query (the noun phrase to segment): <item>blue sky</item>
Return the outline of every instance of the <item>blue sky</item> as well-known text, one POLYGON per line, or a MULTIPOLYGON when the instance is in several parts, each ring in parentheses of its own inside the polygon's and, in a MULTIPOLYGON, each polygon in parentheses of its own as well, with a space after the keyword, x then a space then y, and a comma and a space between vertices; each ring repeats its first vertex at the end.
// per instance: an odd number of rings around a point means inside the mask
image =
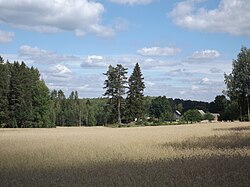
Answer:
POLYGON ((103 74, 107 69, 109 64, 122 64, 129 69, 129 76, 136 62, 140 64, 146 83, 145 95, 155 96, 166 95, 167 97, 207 101, 211 101, 226 88, 224 82, 224 73, 230 73, 232 69, 232 59, 236 59, 242 45, 250 48, 250 0, 244 0, 117 0, 53 0, 49 1, 43 0, 32 1, 28 0, 0 0, 0 53, 5 59, 23 61, 28 65, 36 67, 40 70, 41 76, 45 81, 50 89, 62 89, 67 95, 74 90, 78 90, 80 97, 101 97, 104 92, 102 88, 105 78, 103 74))

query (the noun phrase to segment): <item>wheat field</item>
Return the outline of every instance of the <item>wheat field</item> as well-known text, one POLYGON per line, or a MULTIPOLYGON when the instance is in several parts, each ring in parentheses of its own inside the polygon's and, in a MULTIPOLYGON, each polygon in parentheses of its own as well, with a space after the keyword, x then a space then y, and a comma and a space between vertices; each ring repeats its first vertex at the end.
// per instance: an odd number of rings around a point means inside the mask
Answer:
POLYGON ((170 126, 122 128, 92 127, 81 127, 46 129, 0 129, 0 186, 121 186, 236 186, 250 186, 250 123, 244 123, 234 122, 232 123, 213 123, 186 125, 170 126))

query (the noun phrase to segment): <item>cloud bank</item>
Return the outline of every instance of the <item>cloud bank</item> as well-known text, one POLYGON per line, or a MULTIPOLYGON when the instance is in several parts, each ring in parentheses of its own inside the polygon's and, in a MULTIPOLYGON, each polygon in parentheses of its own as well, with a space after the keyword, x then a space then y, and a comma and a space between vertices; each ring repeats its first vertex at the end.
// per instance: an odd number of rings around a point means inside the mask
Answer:
POLYGON ((102 4, 94 1, 82 0, 49 0, 51 1, 37 0, 33 1, 27 0, 23 0, 19 1, 15 0, 0 0, 0 5, 1 9, 0 14, 0 22, 19 28, 31 30, 39 32, 49 32, 70 31, 74 31, 77 36, 81 36, 89 33, 93 33, 99 36, 108 37, 114 35, 114 31, 112 28, 102 25, 101 20, 102 15, 105 10, 102 4))
POLYGON ((192 55, 187 58, 186 62, 195 63, 204 62, 208 62, 216 59, 220 57, 220 53, 216 50, 212 50, 208 49, 207 50, 197 51, 195 51, 192 55))
POLYGON ((250 36, 250 0, 221 0, 217 8, 213 9, 206 9, 201 6, 204 1, 198 0, 187 0, 177 3, 177 4, 169 15, 173 19, 174 23, 180 26, 193 30, 199 30, 207 32, 223 32, 228 33, 234 35, 245 35, 250 36))
POLYGON ((148 4, 154 1, 155 0, 108 0, 111 2, 121 4, 125 4, 134 5, 139 4, 137 5, 142 4, 148 4))
POLYGON ((181 50, 179 48, 163 47, 165 48, 158 47, 154 47, 146 48, 147 47, 140 49, 136 52, 139 54, 143 56, 171 56, 176 54, 180 52, 181 50))

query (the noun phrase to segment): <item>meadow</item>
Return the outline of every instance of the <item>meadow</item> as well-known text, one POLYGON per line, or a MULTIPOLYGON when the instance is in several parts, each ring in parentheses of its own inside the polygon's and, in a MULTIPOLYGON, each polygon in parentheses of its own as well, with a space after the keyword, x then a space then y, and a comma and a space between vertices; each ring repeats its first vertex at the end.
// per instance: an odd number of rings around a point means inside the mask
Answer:
POLYGON ((237 122, 227 123, 220 123, 214 123, 168 126, 121 128, 93 127, 79 127, 40 129, 0 129, 0 186, 117 186, 232 186, 250 186, 250 122, 241 123, 237 122))

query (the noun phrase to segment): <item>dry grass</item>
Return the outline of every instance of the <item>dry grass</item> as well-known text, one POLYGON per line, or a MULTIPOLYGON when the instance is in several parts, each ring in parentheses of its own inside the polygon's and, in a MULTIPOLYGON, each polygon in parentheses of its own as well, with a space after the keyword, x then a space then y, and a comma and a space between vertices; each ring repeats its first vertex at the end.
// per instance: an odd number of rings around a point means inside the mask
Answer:
POLYGON ((249 186, 250 182, 250 123, 209 123, 207 124, 202 124, 171 126, 128 128, 110 128, 98 127, 88 128, 84 127, 80 128, 34 129, 0 129, 0 186, 249 186))

